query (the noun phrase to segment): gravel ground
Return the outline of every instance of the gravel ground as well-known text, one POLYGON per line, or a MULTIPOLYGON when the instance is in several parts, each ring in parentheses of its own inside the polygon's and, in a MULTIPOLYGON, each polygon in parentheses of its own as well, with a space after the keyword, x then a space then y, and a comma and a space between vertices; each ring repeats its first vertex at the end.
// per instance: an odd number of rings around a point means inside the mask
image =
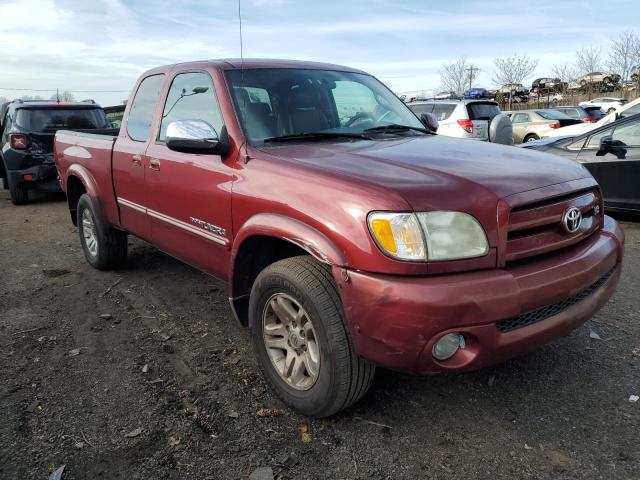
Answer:
POLYGON ((0 427, 0 479, 46 479, 56 469, 66 464, 62 479, 225 479, 274 478, 291 479, 588 479, 640 479, 640 402, 629 402, 629 395, 640 395, 640 224, 622 222, 627 234, 625 266, 618 292, 608 305, 586 325, 535 353, 479 372, 453 376, 416 377, 380 370, 369 394, 357 405, 331 419, 309 420, 288 410, 267 390, 253 358, 247 332, 235 323, 228 308, 223 284, 132 238, 127 268, 107 273, 94 270, 85 262, 62 196, 47 196, 25 207, 12 207, 6 191, 0 191, 0 427), (258 416, 260 408, 275 409, 276 416, 258 416))

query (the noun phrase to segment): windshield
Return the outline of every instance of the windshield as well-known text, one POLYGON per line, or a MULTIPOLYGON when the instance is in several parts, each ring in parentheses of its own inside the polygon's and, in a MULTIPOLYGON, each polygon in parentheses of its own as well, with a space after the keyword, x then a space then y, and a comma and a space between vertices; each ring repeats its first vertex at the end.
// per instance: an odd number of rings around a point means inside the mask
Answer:
POLYGON ((109 124, 104 111, 100 108, 83 109, 63 108, 58 108, 26 109, 18 109, 16 115, 16 124, 20 127, 27 130, 38 132, 62 129, 87 129, 108 128, 109 124))
MULTIPOLYGON (((244 132, 251 144, 263 145, 264 139, 313 133, 356 135, 365 133, 367 129, 389 125, 404 125, 412 128, 425 129, 423 125, 407 106, 377 80, 369 75, 349 72, 321 70, 280 68, 266 69, 230 70, 225 73, 244 132)), ((411 131, 394 131, 393 135, 422 135, 411 131)), ((389 131, 378 134, 391 134, 389 131)))

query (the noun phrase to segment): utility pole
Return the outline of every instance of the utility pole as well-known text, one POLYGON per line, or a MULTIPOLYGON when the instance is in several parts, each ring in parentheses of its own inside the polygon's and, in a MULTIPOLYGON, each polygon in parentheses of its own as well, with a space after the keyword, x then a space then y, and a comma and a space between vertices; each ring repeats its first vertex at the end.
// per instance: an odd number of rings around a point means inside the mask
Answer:
POLYGON ((467 67, 466 71, 469 72, 469 89, 473 88, 472 87, 472 85, 475 75, 479 70, 480 69, 476 67, 475 68, 473 64, 468 68, 467 67))

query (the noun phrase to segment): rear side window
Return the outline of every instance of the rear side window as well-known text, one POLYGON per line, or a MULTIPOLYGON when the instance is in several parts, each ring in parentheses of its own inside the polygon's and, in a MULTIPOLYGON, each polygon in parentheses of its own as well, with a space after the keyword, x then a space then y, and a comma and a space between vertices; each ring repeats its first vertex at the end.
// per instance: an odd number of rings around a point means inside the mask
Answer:
POLYGON ((492 120, 493 118, 501 113, 501 111, 497 104, 493 103, 469 103, 467 106, 468 115, 470 120, 492 120))
POLYGON ((517 113, 512 116, 512 123, 525 123, 530 121, 529 115, 525 113, 517 113))
POLYGON ((564 113, 559 111, 549 110, 536 110, 537 114, 544 119, 549 120, 565 120, 571 117, 564 113))
POLYGON ((156 102, 161 90, 164 79, 164 74, 160 74, 147 77, 142 81, 138 89, 130 110, 127 122, 127 132, 130 138, 137 141, 146 141, 149 137, 156 102))
POLYGON ((180 73, 174 78, 165 103, 160 131, 158 139, 163 142, 166 137, 166 129, 171 122, 182 120, 201 120, 211 124, 220 135, 223 122, 211 78, 208 74, 201 72, 180 73))
POLYGON ((105 128, 109 125, 106 116, 103 110, 99 108, 85 109, 62 108, 57 107, 45 109, 18 109, 16 113, 16 125, 23 129, 36 132, 53 131, 61 129, 90 129, 105 128))
POLYGON ((419 116, 422 113, 432 113, 434 109, 434 105, 432 104, 416 104, 412 105, 409 105, 409 107, 415 114, 419 116))
POLYGON ((442 121, 448 119, 456 108, 456 104, 435 104, 433 111, 434 115, 438 121, 442 121))
POLYGON ((631 107, 624 111, 619 114, 619 117, 623 118, 631 116, 640 113, 640 103, 631 107))

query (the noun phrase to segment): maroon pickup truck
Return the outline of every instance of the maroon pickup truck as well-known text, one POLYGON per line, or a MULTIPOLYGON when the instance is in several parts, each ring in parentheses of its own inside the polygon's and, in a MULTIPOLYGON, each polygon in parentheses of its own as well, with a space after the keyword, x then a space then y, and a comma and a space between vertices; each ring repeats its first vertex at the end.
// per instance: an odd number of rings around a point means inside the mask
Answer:
POLYGON ((577 163, 546 154, 434 135, 385 85, 366 73, 341 66, 294 61, 224 60, 171 65, 147 71, 137 82, 117 137, 62 131, 55 138, 55 162, 88 263, 101 270, 119 266, 127 257, 127 234, 138 236, 186 263, 227 281, 231 308, 239 321, 250 328, 254 349, 266 379, 281 398, 295 410, 311 416, 328 416, 356 402, 369 388, 376 365, 421 374, 473 370, 531 350, 579 326, 605 304, 614 291, 622 269, 623 231, 603 211, 602 192, 588 171, 577 163))

